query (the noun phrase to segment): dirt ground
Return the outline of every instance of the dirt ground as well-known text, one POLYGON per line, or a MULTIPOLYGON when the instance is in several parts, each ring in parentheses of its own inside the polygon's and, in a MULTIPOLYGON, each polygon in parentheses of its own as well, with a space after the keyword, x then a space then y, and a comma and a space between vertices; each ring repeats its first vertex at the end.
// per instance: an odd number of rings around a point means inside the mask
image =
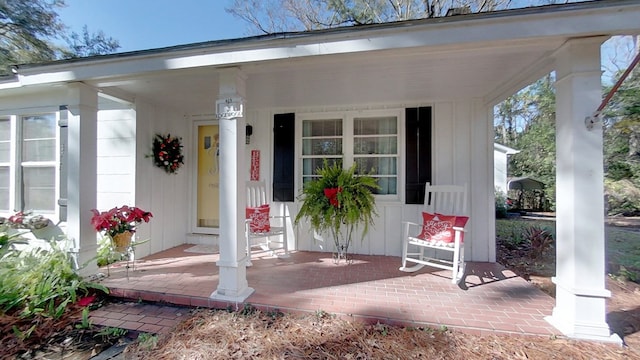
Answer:
MULTIPOLYGON (((611 291, 612 296, 607 302, 607 321, 612 331, 620 336, 626 345, 640 354, 640 284, 628 280, 622 277, 606 276, 606 288, 611 291)), ((551 296, 555 296, 555 287, 550 278, 555 275, 555 251, 552 249, 544 254, 541 258, 534 260, 529 259, 525 252, 518 249, 507 249, 498 239, 498 262, 511 269, 519 275, 535 284, 551 296)), ((640 233, 640 217, 628 218, 611 217, 607 219, 607 226, 627 231, 640 233)), ((616 267, 610 263, 608 267, 616 267)))

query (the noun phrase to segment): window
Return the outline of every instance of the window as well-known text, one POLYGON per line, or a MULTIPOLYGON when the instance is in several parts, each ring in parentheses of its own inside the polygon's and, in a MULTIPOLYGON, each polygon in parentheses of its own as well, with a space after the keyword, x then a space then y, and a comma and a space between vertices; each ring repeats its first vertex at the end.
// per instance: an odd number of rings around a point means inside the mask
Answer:
POLYGON ((398 160, 399 126, 400 116, 396 111, 377 114, 366 115, 346 113, 339 116, 327 116, 323 118, 316 118, 302 119, 302 177, 303 183, 312 180, 315 176, 315 170, 323 165, 325 158, 330 164, 337 161, 343 162, 345 166, 357 165, 357 173, 363 174, 367 173, 376 178, 381 188, 376 191, 377 195, 387 195, 391 199, 397 199, 398 193, 398 160))
POLYGON ((0 118, 0 211, 9 213, 11 208, 10 203, 10 172, 11 150, 11 119, 7 117, 0 118))
POLYGON ((8 213, 19 210, 30 211, 41 214, 54 214, 56 210, 57 134, 56 113, 43 114, 6 117, 0 118, 0 211, 8 213))

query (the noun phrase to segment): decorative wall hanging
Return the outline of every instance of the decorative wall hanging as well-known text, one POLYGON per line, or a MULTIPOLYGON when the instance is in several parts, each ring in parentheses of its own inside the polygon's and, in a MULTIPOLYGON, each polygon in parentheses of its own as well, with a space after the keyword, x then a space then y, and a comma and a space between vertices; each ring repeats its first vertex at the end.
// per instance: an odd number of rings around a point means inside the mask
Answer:
POLYGON ((184 157, 182 154, 182 149, 181 138, 177 137, 172 137, 170 134, 164 135, 157 133, 153 141, 153 160, 155 165, 163 169, 168 173, 176 173, 176 172, 184 162, 184 157))

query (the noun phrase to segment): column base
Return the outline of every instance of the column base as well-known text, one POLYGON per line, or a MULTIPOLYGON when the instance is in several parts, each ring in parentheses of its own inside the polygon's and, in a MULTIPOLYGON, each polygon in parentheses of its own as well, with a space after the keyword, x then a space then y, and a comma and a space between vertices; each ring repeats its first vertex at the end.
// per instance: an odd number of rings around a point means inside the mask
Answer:
POLYGON ((612 334, 609 326, 606 321, 606 299, 610 297, 611 293, 603 287, 582 288, 567 286, 565 282, 561 281, 557 276, 551 279, 556 285, 556 303, 551 316, 545 317, 545 320, 559 330, 566 336, 570 338, 599 341, 622 345, 622 339, 616 334, 612 334))
POLYGON ((248 287, 238 292, 236 291, 231 291, 222 289, 218 289, 211 294, 209 299, 216 300, 234 302, 239 303, 243 303, 249 296, 253 294, 255 290, 250 287, 248 287))
POLYGON ((546 321, 559 330, 566 336, 574 339, 598 341, 617 344, 621 346, 623 345, 623 341, 618 334, 612 334, 607 323, 591 324, 567 321, 567 320, 556 315, 557 309, 556 307, 554 310, 554 315, 545 317, 546 321))

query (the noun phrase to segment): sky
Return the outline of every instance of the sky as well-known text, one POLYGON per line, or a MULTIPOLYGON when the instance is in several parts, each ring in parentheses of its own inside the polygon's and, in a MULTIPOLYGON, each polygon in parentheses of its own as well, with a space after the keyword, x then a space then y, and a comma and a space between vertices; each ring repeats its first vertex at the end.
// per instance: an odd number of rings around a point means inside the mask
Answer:
MULTIPOLYGON (((87 25, 89 32, 93 33, 101 30, 108 36, 118 40, 120 47, 116 52, 125 52, 150 49, 208 41, 226 39, 232 39, 250 36, 248 24, 226 12, 225 7, 231 6, 232 0, 66 0, 67 7, 57 10, 62 22, 76 32, 81 34, 83 26, 87 25)), ((620 54, 629 54, 629 38, 625 42, 611 41, 603 46, 602 59, 605 72, 603 80, 606 84, 612 81, 609 71, 626 67, 631 59, 623 58, 620 54)), ((514 6, 527 6, 532 0, 514 0, 514 6)))
POLYGON ((58 10, 61 21, 77 33, 82 33, 83 26, 87 25, 89 32, 93 33, 102 30, 106 35, 119 41, 120 47, 117 52, 124 52, 156 48, 215 40, 241 38, 249 35, 246 23, 226 12, 224 8, 230 5, 231 0, 66 0, 67 7, 58 10))

